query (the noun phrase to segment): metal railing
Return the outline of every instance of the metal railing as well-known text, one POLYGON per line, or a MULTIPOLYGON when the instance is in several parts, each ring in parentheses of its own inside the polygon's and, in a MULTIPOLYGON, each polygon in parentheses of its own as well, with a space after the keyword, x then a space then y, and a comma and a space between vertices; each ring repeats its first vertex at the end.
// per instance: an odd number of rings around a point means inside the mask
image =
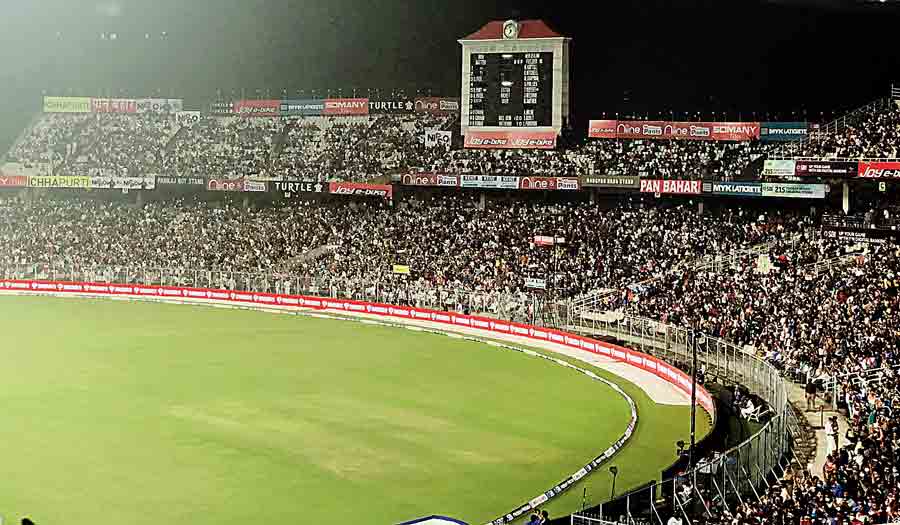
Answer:
MULTIPOLYGON (((655 356, 673 365, 688 369, 694 350, 706 378, 727 385, 742 385, 766 402, 773 415, 762 428, 739 445, 716 457, 702 461, 692 470, 673 479, 652 483, 596 508, 592 512, 580 513, 577 518, 611 519, 632 524, 641 522, 663 525, 672 514, 684 518, 689 525, 700 516, 712 517, 724 507, 732 508, 748 501, 759 501, 772 483, 793 468, 794 454, 792 444, 801 431, 800 423, 789 401, 787 384, 775 367, 731 343, 688 329, 633 316, 620 314, 614 318, 594 315, 585 311, 569 311, 563 329, 594 336, 611 336, 623 341, 626 345, 655 356)), ((573 523, 589 523, 590 519, 578 521, 573 518, 573 523)))

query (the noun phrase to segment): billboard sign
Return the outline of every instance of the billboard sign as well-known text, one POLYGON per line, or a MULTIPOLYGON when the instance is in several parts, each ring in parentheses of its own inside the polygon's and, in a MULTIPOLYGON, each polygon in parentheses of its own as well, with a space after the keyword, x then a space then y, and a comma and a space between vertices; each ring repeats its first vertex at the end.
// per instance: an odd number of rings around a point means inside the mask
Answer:
POLYGON ((325 107, 325 101, 320 99, 300 99, 296 100, 285 100, 281 102, 280 111, 283 116, 318 116, 323 114, 325 107))
POLYGON ((369 115, 369 98, 340 98, 338 99, 325 99, 322 114, 325 115, 369 115))
POLYGON ((793 184, 773 183, 762 183, 762 197, 790 198, 824 199, 826 194, 827 185, 823 184, 791 183, 793 184))
POLYGON ((48 96, 43 98, 43 113, 90 113, 92 110, 90 97, 56 97, 48 96))
POLYGON ((387 200, 391 200, 393 196, 393 187, 389 185, 370 184, 346 182, 331 182, 329 185, 329 193, 337 195, 364 196, 371 196, 383 198, 387 200))
POLYGON ((762 175, 766 177, 780 177, 778 178, 794 177, 796 172, 796 162, 793 160, 765 160, 762 175))
POLYGON ((137 113, 137 100, 133 99, 91 98, 92 113, 105 113, 132 114, 137 113))
POLYGON ((403 98, 395 98, 391 99, 369 99, 369 114, 410 114, 415 112, 416 107, 414 100, 403 98))
POLYGON ((703 185, 702 181, 696 180, 680 180, 658 179, 642 179, 640 182, 640 192, 645 193, 670 194, 701 194, 703 190, 703 185))
POLYGON ((557 132, 553 131, 470 131, 465 134, 465 147, 476 149, 556 149, 557 132))
POLYGON ((414 100, 414 109, 416 113, 427 113, 435 115, 447 115, 458 114, 460 111, 460 98, 434 97, 419 97, 414 100))
POLYGON ((760 140, 763 142, 785 142, 801 140, 807 137, 808 133, 808 124, 805 122, 762 122, 760 125, 760 140))
POLYGON ((763 192, 761 183, 753 182, 703 182, 703 188, 705 193, 711 193, 715 195, 750 197, 761 197, 763 192))
POLYGON ((635 139, 659 139, 668 140, 672 139, 691 140, 727 141, 750 141, 760 138, 760 124, 756 122, 694 122, 648 121, 595 120, 589 122, 589 138, 635 139))
POLYGON ((822 160, 820 161, 796 161, 795 176, 802 177, 836 177, 840 178, 855 177, 858 175, 859 163, 855 161, 832 161, 822 160))
POLYGON ((639 189, 640 183, 639 177, 623 176, 582 176, 580 179, 580 185, 584 188, 589 188, 593 187, 600 188, 612 188, 635 189, 639 189))
POLYGON ((400 179, 401 184, 407 186, 428 186, 451 187, 458 187, 460 184, 460 176, 440 173, 408 173, 402 175, 400 179))
POLYGON ((861 161, 858 166, 858 176, 862 178, 875 179, 900 179, 900 161, 873 162, 861 161))
POLYGON ((233 113, 243 117, 274 117, 280 115, 281 107, 281 100, 241 100, 233 103, 233 113))

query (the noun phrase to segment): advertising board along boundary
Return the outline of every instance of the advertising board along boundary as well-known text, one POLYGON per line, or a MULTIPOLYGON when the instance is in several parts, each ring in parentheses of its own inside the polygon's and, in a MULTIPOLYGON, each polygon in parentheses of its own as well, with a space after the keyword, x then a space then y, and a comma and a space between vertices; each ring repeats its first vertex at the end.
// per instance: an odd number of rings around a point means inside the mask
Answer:
MULTIPOLYGON (((0 292, 41 295, 102 297, 216 305, 255 309, 278 308, 297 313, 308 311, 371 315, 388 321, 423 320, 442 325, 463 327, 475 330, 486 335, 513 335, 535 341, 549 342, 598 355, 602 355, 653 374, 686 393, 690 392, 691 380, 688 375, 674 367, 649 355, 616 345, 552 329, 493 319, 436 310, 331 298, 168 286, 25 280, 0 280, 0 292)), ((492 521, 487 525, 499 525, 511 522, 559 495, 611 458, 630 440, 636 428, 638 417, 635 402, 619 386, 569 362, 540 353, 494 341, 482 341, 491 345, 505 348, 548 360, 580 372, 611 387, 629 403, 631 414, 630 422, 623 435, 601 454, 553 487, 506 514, 492 521)), ((698 385, 697 400, 715 422, 716 414, 714 401, 708 391, 698 385)))

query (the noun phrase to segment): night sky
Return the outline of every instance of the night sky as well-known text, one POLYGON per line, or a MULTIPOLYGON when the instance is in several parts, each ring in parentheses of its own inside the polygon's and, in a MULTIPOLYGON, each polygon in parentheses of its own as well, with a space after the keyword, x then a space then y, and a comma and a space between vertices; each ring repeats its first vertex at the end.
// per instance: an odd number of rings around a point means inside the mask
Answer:
POLYGON ((562 2, 497 0, 330 0, 326 1, 196 0, 140 2, 133 0, 0 0, 5 15, 0 22, 0 148, 4 149, 39 108, 41 93, 119 96, 173 95, 196 107, 217 93, 280 98, 284 89, 294 96, 300 88, 306 93, 370 88, 418 90, 453 96, 459 95, 460 51, 457 40, 493 19, 543 18, 560 32, 574 38, 574 109, 576 126, 586 125, 587 119, 615 113, 683 119, 700 111, 703 118, 789 118, 827 120, 831 112, 856 107, 888 93, 892 82, 900 83, 900 6, 895 1, 870 3, 836 0, 679 0, 562 2), (117 39, 101 39, 100 34, 116 33, 117 39))

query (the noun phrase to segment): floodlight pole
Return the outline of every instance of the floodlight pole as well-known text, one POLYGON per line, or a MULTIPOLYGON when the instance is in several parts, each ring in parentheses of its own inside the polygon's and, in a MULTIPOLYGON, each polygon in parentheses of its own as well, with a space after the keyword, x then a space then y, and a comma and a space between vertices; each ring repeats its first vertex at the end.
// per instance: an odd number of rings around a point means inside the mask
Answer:
POLYGON ((690 438, 689 459, 688 470, 692 469, 694 465, 694 450, 696 442, 695 440, 696 424, 696 402, 697 380, 697 343, 695 339, 692 344, 692 369, 691 403, 690 424, 690 438))

